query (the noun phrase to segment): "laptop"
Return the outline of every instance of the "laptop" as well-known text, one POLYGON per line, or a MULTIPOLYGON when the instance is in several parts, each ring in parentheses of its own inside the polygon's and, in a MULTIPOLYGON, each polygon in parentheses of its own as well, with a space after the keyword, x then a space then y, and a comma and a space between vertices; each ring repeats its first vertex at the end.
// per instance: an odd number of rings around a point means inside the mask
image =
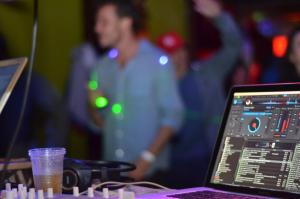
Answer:
POLYGON ((205 187, 193 188, 180 190, 168 191, 162 193, 142 196, 143 199, 175 199, 228 198, 300 198, 300 83, 292 84, 255 85, 247 86, 240 86, 232 88, 228 98, 226 107, 208 172, 205 187))
POLYGON ((15 58, 17 59, 12 59, 0 61, 0 115, 9 97, 12 92, 14 87, 22 72, 27 62, 27 58, 15 58))

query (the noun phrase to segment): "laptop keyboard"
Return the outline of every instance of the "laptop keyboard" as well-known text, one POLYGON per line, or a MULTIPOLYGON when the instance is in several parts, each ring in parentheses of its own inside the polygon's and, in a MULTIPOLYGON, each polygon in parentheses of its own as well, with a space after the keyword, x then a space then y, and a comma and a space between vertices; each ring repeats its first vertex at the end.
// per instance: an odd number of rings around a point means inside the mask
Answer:
POLYGON ((181 199, 203 199, 201 198, 210 199, 231 199, 257 199, 257 197, 245 196, 238 195, 234 194, 218 192, 208 191, 196 191, 198 192, 193 192, 180 194, 168 195, 168 197, 176 198, 181 199))

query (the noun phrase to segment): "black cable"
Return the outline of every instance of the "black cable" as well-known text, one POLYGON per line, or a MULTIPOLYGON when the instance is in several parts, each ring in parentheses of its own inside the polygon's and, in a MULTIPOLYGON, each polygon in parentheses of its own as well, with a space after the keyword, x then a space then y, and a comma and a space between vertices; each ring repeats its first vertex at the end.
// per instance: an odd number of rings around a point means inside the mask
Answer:
POLYGON ((27 72, 27 76, 24 94, 24 99, 22 103, 20 114, 15 131, 14 131, 11 142, 10 142, 8 150, 5 157, 4 164, 1 177, 0 180, 1 185, 5 184, 5 179, 8 168, 9 163, 12 158, 12 152, 18 135, 22 124, 28 97, 30 86, 33 67, 35 56, 36 48, 36 44, 38 25, 38 0, 34 0, 33 17, 32 39, 31 50, 29 62, 29 68, 27 72))

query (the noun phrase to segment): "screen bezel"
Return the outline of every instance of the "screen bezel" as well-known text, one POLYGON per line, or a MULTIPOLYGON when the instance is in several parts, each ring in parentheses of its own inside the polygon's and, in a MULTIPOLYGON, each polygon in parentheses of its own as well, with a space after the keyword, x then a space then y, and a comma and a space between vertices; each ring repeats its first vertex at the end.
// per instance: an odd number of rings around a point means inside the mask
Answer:
POLYGON ((11 79, 2 96, 0 96, 0 115, 5 105, 13 90, 13 89, 17 82, 21 74, 24 69, 27 62, 27 58, 25 57, 20 57, 22 58, 17 58, 13 59, 5 60, 0 61, 0 68, 3 67, 8 67, 14 65, 18 65, 18 67, 11 79))
POLYGON ((212 176, 213 176, 214 166, 216 163, 218 154, 221 144, 226 125, 230 110, 233 98, 234 98, 234 93, 241 92, 261 92, 284 91, 300 91, 300 82, 295 83, 273 84, 248 85, 240 86, 236 86, 232 87, 228 96, 225 110, 223 116, 217 139, 215 145, 213 153, 211 157, 210 164, 207 175, 205 186, 208 187, 222 190, 227 191, 243 193, 248 194, 252 194, 262 196, 270 196, 275 197, 273 196, 284 198, 290 198, 299 197, 300 193, 289 192, 282 190, 283 191, 272 190, 260 188, 253 188, 240 186, 236 186, 221 184, 216 184, 211 182, 212 176))

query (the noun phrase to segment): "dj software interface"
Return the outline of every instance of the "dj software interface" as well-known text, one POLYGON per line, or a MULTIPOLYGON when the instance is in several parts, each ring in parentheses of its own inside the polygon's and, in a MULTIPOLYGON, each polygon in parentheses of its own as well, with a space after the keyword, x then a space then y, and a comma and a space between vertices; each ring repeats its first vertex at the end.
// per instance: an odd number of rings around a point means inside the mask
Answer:
POLYGON ((219 152, 211 181, 217 184, 227 184, 237 186, 243 186, 259 188, 265 188, 277 190, 283 190, 291 192, 300 192, 300 92, 292 92, 275 92, 235 93, 232 102, 219 152))

